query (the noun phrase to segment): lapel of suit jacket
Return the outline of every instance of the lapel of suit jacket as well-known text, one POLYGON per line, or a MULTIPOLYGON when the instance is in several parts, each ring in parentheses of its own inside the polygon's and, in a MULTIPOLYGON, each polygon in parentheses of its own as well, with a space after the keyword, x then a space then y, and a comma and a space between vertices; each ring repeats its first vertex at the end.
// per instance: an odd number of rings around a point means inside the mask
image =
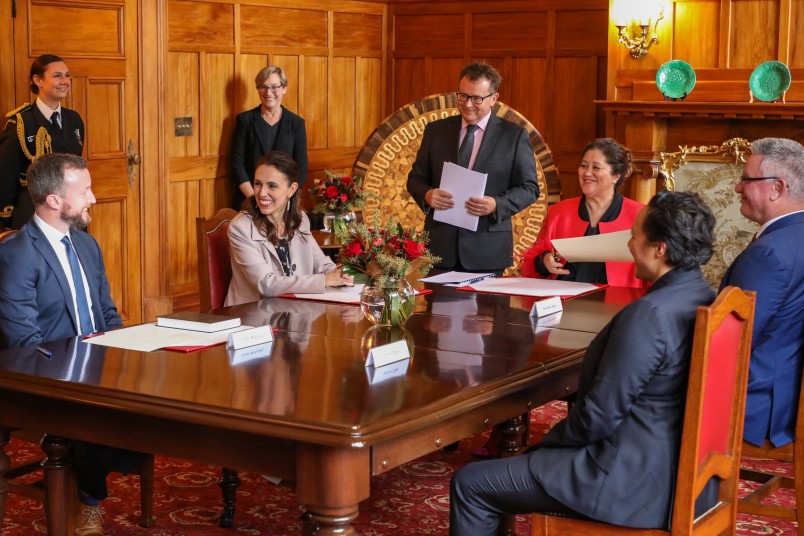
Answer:
POLYGON ((473 169, 479 171, 487 168, 486 163, 497 140, 497 133, 500 123, 500 119, 492 111, 485 131, 483 137, 482 143, 474 164, 473 169))
POLYGON ((80 231, 72 231, 71 236, 75 250, 85 274, 89 292, 92 302, 92 313, 95 320, 95 325, 96 329, 102 329, 99 316, 100 306, 99 285, 95 275, 97 271, 95 260, 93 239, 92 241, 88 235, 80 231))
MULTIPOLYGON (((55 136, 60 136, 59 132, 51 122, 50 118, 46 118, 42 113, 36 103, 35 101, 32 107, 32 112, 34 116, 36 122, 38 126, 44 127, 48 132, 52 138, 55 136)), ((63 116, 62 119, 63 122, 63 116)))
POLYGON ((273 244, 271 244, 265 236, 261 234, 261 233, 254 221, 251 221, 251 239, 256 242, 262 244, 264 248, 268 251, 271 257, 276 260, 277 263, 281 264, 278 254, 273 244))
POLYGON ((74 326, 78 325, 73 303, 73 298, 67 278, 66 274, 53 249, 42 231, 33 220, 25 226, 29 234, 32 245, 42 256, 44 260, 54 274, 61 288, 66 307, 74 326))
POLYGON ((278 123, 278 127, 275 138, 274 149, 284 151, 290 153, 283 141, 290 141, 292 138, 287 131, 288 131, 290 127, 288 117, 285 115, 289 112, 281 105, 282 114, 278 123))
POLYGON ((64 149, 62 152, 68 152, 80 156, 83 151, 83 134, 78 124, 75 120, 77 115, 74 111, 66 109, 62 106, 62 132, 57 131, 53 138, 53 144, 54 152, 59 152, 55 148, 60 147, 64 149))
POLYGON ((259 142, 263 155, 271 151, 268 145, 268 140, 264 136, 264 129, 259 128, 260 124, 259 121, 263 121, 261 114, 261 108, 259 106, 252 110, 251 119, 251 126, 253 135, 259 142))

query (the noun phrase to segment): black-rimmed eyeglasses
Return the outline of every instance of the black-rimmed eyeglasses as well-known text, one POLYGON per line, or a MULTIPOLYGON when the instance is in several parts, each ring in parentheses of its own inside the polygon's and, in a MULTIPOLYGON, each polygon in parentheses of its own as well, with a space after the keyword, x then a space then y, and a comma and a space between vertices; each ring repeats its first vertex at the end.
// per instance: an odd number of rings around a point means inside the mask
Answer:
POLYGON ((276 93, 284 86, 278 84, 274 84, 269 86, 263 85, 256 86, 257 91, 260 93, 266 93, 269 91, 276 93))
POLYGON ((491 97, 496 93, 492 93, 486 96, 470 95, 460 92, 456 92, 456 98, 459 103, 465 103, 470 100, 475 105, 480 105, 485 99, 491 97))
POLYGON ((741 176, 738 182, 742 182, 743 183, 756 181, 771 180, 776 180, 779 178, 777 177, 772 176, 764 177, 749 177, 741 176))

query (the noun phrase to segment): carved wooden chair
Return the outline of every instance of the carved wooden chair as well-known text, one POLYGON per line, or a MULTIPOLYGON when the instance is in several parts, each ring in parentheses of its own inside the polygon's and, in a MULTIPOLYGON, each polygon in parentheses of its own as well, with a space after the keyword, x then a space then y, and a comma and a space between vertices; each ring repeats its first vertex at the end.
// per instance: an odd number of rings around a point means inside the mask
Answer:
POLYGON ((735 287, 726 287, 711 306, 698 308, 695 328, 674 504, 671 531, 632 529, 599 522, 539 513, 533 515, 532 535, 601 535, 605 536, 640 535, 646 536, 735 534, 738 496, 739 468, 755 299, 755 294, 735 287), (695 519, 695 500, 713 476, 721 479, 717 504, 695 519))
POLYGON ((17 230, 4 229, 0 230, 0 243, 1 243, 7 239, 14 235, 19 231, 17 230))
MULTIPOLYGON (((425 126, 430 122, 459 114, 455 93, 444 93, 430 96, 408 104, 398 110, 377 127, 370 136, 357 156, 352 172, 353 176, 364 176, 364 187, 381 198, 367 200, 363 213, 367 222, 373 223, 375 207, 385 218, 389 214, 407 228, 423 229, 424 215, 407 192, 406 187, 407 177, 415 160, 425 126)), ((547 206, 560 200, 560 179, 551 152, 541 135, 531 123, 517 111, 498 101, 493 110, 496 115, 520 125, 528 131, 536 159, 540 196, 531 206, 513 218, 514 250, 515 258, 532 245, 547 214, 547 206)), ((513 264, 506 273, 511 274, 514 270, 513 264)))
POLYGON ((795 437, 795 441, 776 449, 768 439, 759 447, 747 442, 743 443, 743 456, 747 457, 769 459, 791 463, 793 467, 793 477, 765 473, 760 471, 741 469, 741 479, 762 484, 741 500, 738 505, 738 512, 748 514, 764 516, 789 521, 796 521, 798 526, 798 534, 804 534, 804 382, 803 380, 800 394, 795 437), (795 495, 795 507, 790 508, 769 504, 762 504, 763 500, 774 494, 780 488, 794 489, 795 495))
POLYGON ((664 188, 673 191, 690 191, 698 193, 711 208, 717 219, 715 248, 712 258, 702 269, 705 278, 715 288, 719 288, 720 282, 726 270, 740 252, 745 249, 759 226, 740 215, 740 197, 734 190, 735 185, 741 175, 743 166, 751 151, 749 142, 741 138, 733 138, 719 145, 705 146, 681 146, 677 152, 660 152, 660 173, 664 179, 664 188))
POLYGON ((201 310, 206 311, 222 307, 224 303, 232 275, 228 234, 228 225, 238 212, 229 208, 223 208, 209 218, 199 217, 196 220, 200 293, 201 310))
MULTIPOLYGON (((229 208, 222 208, 209 218, 197 217, 196 222, 199 272, 200 307, 204 312, 223 307, 232 276, 231 259, 229 246, 228 229, 231 220, 237 215, 237 211, 229 208)), ((226 528, 233 526, 236 491, 241 483, 235 470, 223 468, 219 484, 223 495, 224 509, 220 519, 220 526, 226 528)))

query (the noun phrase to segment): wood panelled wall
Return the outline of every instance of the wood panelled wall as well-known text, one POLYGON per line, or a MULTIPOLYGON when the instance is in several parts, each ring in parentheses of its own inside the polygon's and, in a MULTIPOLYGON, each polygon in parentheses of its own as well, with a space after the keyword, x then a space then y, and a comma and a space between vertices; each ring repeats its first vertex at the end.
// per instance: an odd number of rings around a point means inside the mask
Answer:
POLYGON ((614 100, 656 101, 664 99, 655 84, 655 72, 666 60, 679 59, 688 62, 696 71, 697 84, 687 99, 690 102, 710 102, 715 101, 748 102, 748 80, 753 69, 762 62, 773 60, 784 62, 791 68, 793 84, 787 94, 787 101, 804 101, 804 34, 800 31, 804 26, 804 0, 664 0, 665 16, 658 28, 659 43, 651 48, 647 57, 637 60, 630 58, 625 48, 616 43, 616 27, 609 25, 610 40, 608 98, 614 100))
MULTIPOLYGON (((664 0, 664 18, 658 26, 659 43, 654 45, 645 58, 634 60, 616 40, 616 27, 609 25, 609 64, 607 98, 606 133, 625 142, 643 163, 656 159, 660 151, 676 151, 680 145, 718 145, 729 138, 742 137, 751 140, 766 136, 783 137, 804 141, 804 128, 800 119, 804 113, 804 35, 804 0, 664 0), (749 103, 748 80, 755 66, 770 60, 782 61, 790 67, 793 82, 786 96, 787 104, 749 103), (680 59, 688 62, 696 71, 696 85, 685 102, 664 102, 655 80, 657 69, 670 59, 680 59)), ((645 201, 659 188, 650 172, 640 185, 638 198, 645 201)))
POLYGON ((392 27, 388 98, 395 109, 407 103, 435 93, 455 91, 461 67, 469 60, 485 61, 493 65, 503 77, 500 93, 500 100, 523 114, 540 132, 552 150, 561 175, 562 196, 574 196, 579 192, 576 170, 580 151, 586 143, 603 133, 603 120, 592 101, 605 98, 608 10, 608 0, 498 0, 490 1, 391 2, 389 15, 392 27))
POLYGON ((272 64, 283 67, 290 83, 282 104, 306 120, 310 166, 306 189, 326 169, 349 170, 360 147, 386 114, 386 5, 374 2, 346 1, 221 0, 217 1, 173 0, 168 1, 168 67, 166 139, 169 162, 169 249, 170 291, 176 308, 186 307, 196 300, 198 274, 195 235, 195 217, 208 215, 231 202, 228 159, 235 115, 260 104, 253 78, 262 67, 272 64), (192 136, 174 136, 174 118, 192 117, 192 136))

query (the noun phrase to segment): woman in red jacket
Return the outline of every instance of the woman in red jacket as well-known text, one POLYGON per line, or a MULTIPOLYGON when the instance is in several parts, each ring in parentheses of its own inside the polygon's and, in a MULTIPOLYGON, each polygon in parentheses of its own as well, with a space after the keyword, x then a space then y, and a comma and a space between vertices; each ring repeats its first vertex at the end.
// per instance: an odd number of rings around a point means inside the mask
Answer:
POLYGON ((619 187, 632 171, 631 152, 611 138, 601 138, 589 143, 584 149, 578 173, 582 196, 561 201, 550 208, 534 245, 523 254, 519 273, 526 277, 539 277, 571 281, 595 283, 605 283, 616 286, 643 287, 645 283, 636 278, 634 262, 581 262, 571 263, 553 257, 552 239, 597 235, 630 229, 643 204, 623 197, 618 191, 619 187))

